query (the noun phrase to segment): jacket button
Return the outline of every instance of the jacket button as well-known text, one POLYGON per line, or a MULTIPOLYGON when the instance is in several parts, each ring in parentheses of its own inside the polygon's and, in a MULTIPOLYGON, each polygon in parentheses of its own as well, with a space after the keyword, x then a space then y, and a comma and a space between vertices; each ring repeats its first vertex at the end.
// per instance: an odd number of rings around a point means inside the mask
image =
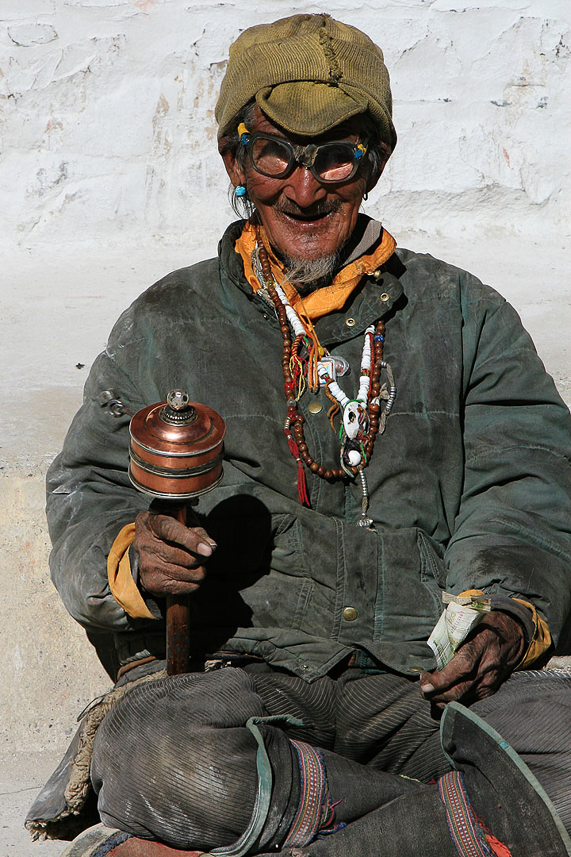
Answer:
POLYGON ((346 326, 351 327, 355 326, 356 322, 356 321, 354 318, 350 317, 345 320, 345 322, 346 326))
POLYGON ((385 293, 381 293, 379 297, 382 302, 386 302, 389 301, 390 297, 388 293, 384 292, 385 293))
POLYGON ((308 409, 311 414, 318 414, 323 410, 323 406, 318 402, 313 402, 309 405, 308 409))
POLYGON ((347 621, 354 621, 358 615, 357 610, 353 607, 349 606, 344 608, 342 614, 343 618, 347 621))

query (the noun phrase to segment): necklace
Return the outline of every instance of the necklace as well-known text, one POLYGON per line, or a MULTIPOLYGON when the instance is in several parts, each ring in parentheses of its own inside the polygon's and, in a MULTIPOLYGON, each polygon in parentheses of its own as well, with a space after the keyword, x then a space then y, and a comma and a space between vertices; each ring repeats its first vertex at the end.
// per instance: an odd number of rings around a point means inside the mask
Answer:
POLYGON ((359 477, 362 491, 361 515, 358 526, 370 528, 374 522, 367 515, 369 496, 364 470, 372 454, 376 435, 383 432, 396 395, 396 388, 390 366, 383 360, 385 333, 385 325, 382 319, 365 331, 361 362, 359 390, 355 399, 351 400, 337 384, 333 367, 335 362, 318 343, 314 331, 310 334, 289 302, 283 289, 275 282, 265 247, 258 243, 258 257, 264 281, 263 287, 274 306, 277 314, 283 341, 282 366, 287 407, 284 431, 290 451, 297 462, 298 470, 297 484, 299 501, 310 508, 304 465, 312 472, 329 481, 359 477), (334 405, 328 414, 333 428, 333 412, 341 411, 342 417, 340 432, 340 468, 328 468, 318 464, 309 453, 303 430, 304 418, 296 406, 305 388, 300 352, 303 346, 310 348, 312 339, 318 344, 316 369, 319 380, 334 405), (380 385, 380 375, 383 368, 387 371, 390 391, 380 385), (381 398, 387 402, 381 414, 381 398))

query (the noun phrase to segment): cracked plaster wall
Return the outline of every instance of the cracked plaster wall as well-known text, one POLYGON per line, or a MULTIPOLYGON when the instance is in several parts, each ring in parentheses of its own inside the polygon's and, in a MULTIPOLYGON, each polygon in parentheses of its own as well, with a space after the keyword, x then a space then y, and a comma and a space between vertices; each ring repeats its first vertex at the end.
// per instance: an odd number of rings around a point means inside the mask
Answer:
MULTIPOLYGON (((0 9, 0 125, 3 143, 0 159, 0 182, 3 188, 0 241, 27 247, 43 242, 116 243, 153 237, 169 242, 179 242, 196 228, 198 217, 218 235, 230 216, 226 179, 216 154, 213 109, 230 42, 244 27, 294 12, 322 10, 322 5, 274 0, 270 3, 172 0, 3 0, 0 9)), ((397 229, 439 229, 450 234, 468 228, 493 226, 524 234, 544 234, 563 229, 571 207, 570 168, 565 141, 571 138, 571 123, 568 94, 571 89, 570 10, 568 0, 381 0, 352 4, 344 0, 329 0, 326 7, 333 15, 365 30, 384 50, 392 78, 399 144, 378 189, 372 194, 367 208, 397 229)))

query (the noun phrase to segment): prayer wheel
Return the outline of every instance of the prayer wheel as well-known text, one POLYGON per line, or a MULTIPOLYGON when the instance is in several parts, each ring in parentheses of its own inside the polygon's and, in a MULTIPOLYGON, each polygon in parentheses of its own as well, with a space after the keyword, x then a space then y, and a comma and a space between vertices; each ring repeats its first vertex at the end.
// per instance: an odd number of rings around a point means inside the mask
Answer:
MULTIPOLYGON (((220 415, 207 406, 191 402, 185 390, 172 390, 166 400, 143 408, 132 417, 130 425, 129 476, 136 489, 168 502, 166 508, 171 515, 186 525, 186 505, 180 502, 196 498, 214 488, 222 477, 223 443, 225 424, 220 415)), ((189 656, 189 596, 169 596, 167 598, 167 670, 170 676, 188 672, 189 656)))
POLYGON ((135 487, 154 496, 169 500, 182 500, 196 497, 212 489, 222 478, 223 441, 225 430, 224 421, 216 412, 204 405, 190 402, 187 392, 173 389, 167 396, 167 401, 148 406, 134 414, 130 424, 130 454, 129 475, 135 487))

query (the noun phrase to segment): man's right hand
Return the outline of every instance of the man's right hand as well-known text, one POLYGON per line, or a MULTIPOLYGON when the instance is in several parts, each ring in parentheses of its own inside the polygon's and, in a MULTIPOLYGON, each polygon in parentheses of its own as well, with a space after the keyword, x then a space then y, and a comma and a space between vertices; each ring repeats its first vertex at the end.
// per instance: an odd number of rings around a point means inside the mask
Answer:
POLYGON ((156 597, 188 594, 196 591, 206 576, 205 560, 216 550, 216 544, 201 527, 188 527, 171 516, 147 512, 138 513, 135 523, 135 536, 133 547, 138 556, 138 568, 140 584, 150 594, 156 597))

